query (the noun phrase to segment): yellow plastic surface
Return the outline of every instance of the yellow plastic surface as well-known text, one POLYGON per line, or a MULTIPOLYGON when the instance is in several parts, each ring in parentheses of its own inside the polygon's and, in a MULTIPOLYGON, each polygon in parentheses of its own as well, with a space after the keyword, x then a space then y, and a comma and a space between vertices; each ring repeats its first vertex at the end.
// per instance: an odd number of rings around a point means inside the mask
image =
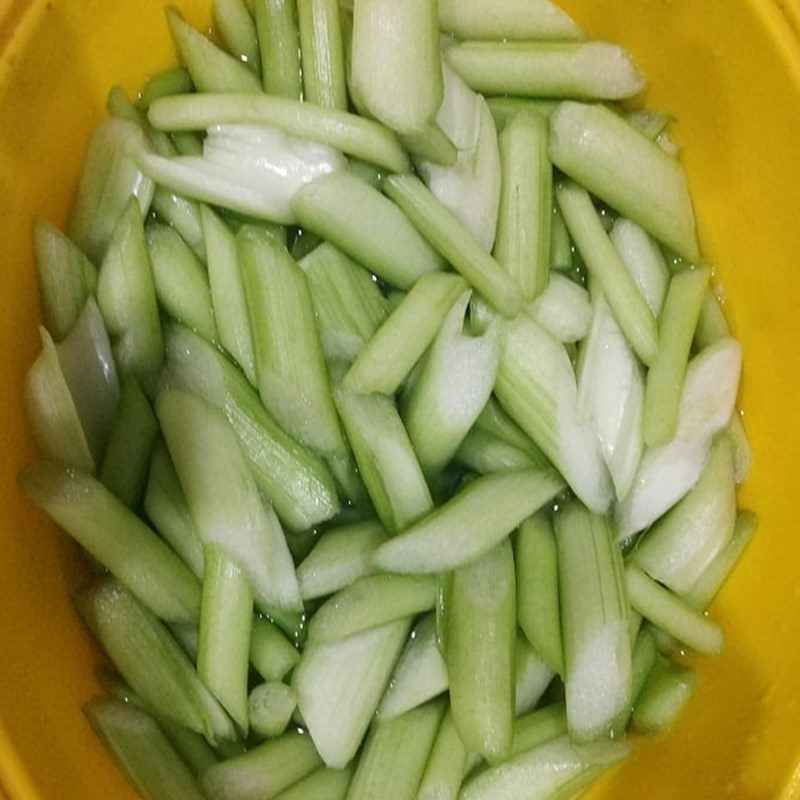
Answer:
MULTIPOLYGON (((756 542, 712 611, 727 631, 723 656, 697 661, 700 682, 694 699, 671 733, 655 741, 637 740, 635 756, 589 795, 593 798, 665 800, 773 800, 800 797, 800 582, 800 355, 800 44, 800 14, 795 0, 563 0, 593 36, 612 38, 629 47, 652 83, 645 102, 676 115, 675 135, 681 145, 698 212, 704 251, 727 287, 729 312, 745 350, 744 408, 756 462, 741 501, 759 512, 762 523, 756 542)), ((108 800, 133 796, 90 731, 79 705, 99 690, 91 673, 97 655, 68 601, 77 581, 74 549, 18 494, 15 473, 35 455, 24 428, 19 396, 24 373, 37 351, 37 306, 31 248, 31 219, 35 215, 63 224, 89 132, 102 113, 106 91, 113 82, 135 92, 146 75, 173 63, 172 49, 159 0, 0 0, 0 410, 0 786, 12 800, 108 800)), ((193 22, 208 22, 210 0, 185 0, 178 4, 193 22)))

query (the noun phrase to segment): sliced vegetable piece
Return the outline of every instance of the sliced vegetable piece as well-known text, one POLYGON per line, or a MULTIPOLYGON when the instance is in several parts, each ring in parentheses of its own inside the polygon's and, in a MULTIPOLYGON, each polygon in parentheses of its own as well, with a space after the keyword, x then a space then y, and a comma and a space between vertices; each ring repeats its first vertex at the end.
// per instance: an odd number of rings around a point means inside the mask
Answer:
POLYGON ((555 273, 550 275, 546 288, 527 309, 527 313, 560 341, 566 343, 573 343, 585 338, 589 331, 593 316, 589 295, 585 289, 573 281, 559 274, 555 273))
POLYGON ((404 148, 413 156, 433 164, 448 167, 454 166, 458 159, 458 151, 436 120, 426 124, 420 131, 400 134, 399 138, 404 148))
POLYGON ((565 102, 551 115, 550 156, 556 166, 595 195, 692 263, 699 261, 699 248, 692 205, 681 164, 612 111, 602 106, 565 102), (642 175, 648 175, 648 180, 642 181, 642 175))
POLYGON ((509 120, 499 138, 502 178, 497 236, 493 253, 498 261, 518 283, 526 300, 532 300, 544 292, 548 284, 552 211, 552 168, 547 151, 548 125, 545 119, 535 114, 518 114, 509 120))
POLYGON ((419 179, 411 175, 392 175, 382 181, 383 190, 401 209, 416 227, 454 268, 480 292, 493 307, 506 316, 513 317, 520 309, 521 301, 517 284, 502 268, 476 241, 460 220, 429 191, 419 179))
POLYGON ((197 662, 198 675, 230 715, 245 736, 249 728, 247 683, 248 679, 250 642, 253 614, 253 595, 246 575, 233 558, 222 548, 215 544, 209 544, 204 547, 204 573, 197 662))
POLYGON ((250 660, 252 665, 265 681, 281 681, 300 660, 300 653, 287 639, 276 625, 264 617, 256 616, 253 620, 250 645, 250 660))
POLYGON ((146 229, 148 250, 156 294, 160 304, 169 316, 194 330, 210 342, 216 342, 217 334, 207 273, 203 265, 186 243, 174 229, 164 225, 149 223, 146 229))
POLYGON ((440 726, 433 744, 428 761, 417 791, 416 800, 457 800, 459 791, 467 765, 467 752, 454 724, 451 711, 448 709, 440 726))
POLYGON ((292 684, 298 696, 298 707, 307 726, 311 738, 326 765, 333 768, 342 768, 350 762, 359 747, 390 678, 392 670, 406 639, 410 626, 410 619, 393 622, 329 644, 311 645, 305 649, 300 662, 293 674, 292 684))
POLYGON ((743 416, 741 411, 735 410, 725 430, 725 434, 729 441, 732 448, 734 461, 734 474, 736 486, 741 486, 745 481, 748 475, 752 458, 752 453, 746 430, 743 423, 743 416))
POLYGON ((527 453, 533 458, 544 458, 538 448, 522 429, 511 418, 503 409, 496 398, 492 395, 476 421, 475 430, 491 434, 503 441, 527 453))
POLYGON ((348 794, 348 800, 371 800, 378 797, 388 800, 413 800, 422 777, 444 713, 445 705, 443 701, 437 701, 378 724, 371 730, 355 772, 348 794))
POLYGON ((175 8, 170 7, 166 11, 167 20, 174 40, 194 85, 201 92, 260 92, 261 88, 256 74, 241 61, 220 49, 198 31, 186 22, 175 8))
POLYGON ((158 422, 150 404, 135 379, 131 376, 123 385, 116 416, 99 472, 99 480, 127 506, 135 510, 141 503, 147 483, 151 452, 159 433, 158 422))
POLYGON ((600 446, 591 427, 580 419, 577 410, 577 385, 571 362, 564 346, 527 315, 520 315, 516 320, 506 325, 501 346, 501 355, 495 392, 502 406, 564 476, 573 490, 589 507, 598 512, 604 512, 610 504, 612 492, 611 482, 603 461, 600 446))
POLYGON ((97 293, 98 303, 111 340, 118 370, 122 377, 133 375, 148 394, 152 392, 164 358, 164 346, 156 294, 140 208, 135 199, 131 199, 123 210, 109 243, 99 272, 97 293))
POLYGON ((34 225, 34 245, 38 283, 45 326, 56 341, 63 339, 69 332, 85 307, 86 299, 96 291, 97 277, 96 268, 66 236, 44 220, 35 220, 34 225))
POLYGON ((503 0, 492 8, 492 13, 487 15, 485 5, 479 0, 439 0, 439 21, 443 30, 460 39, 535 40, 566 40, 583 38, 583 33, 575 21, 556 5, 548 0, 503 0))
POLYGON ((625 576, 627 589, 631 604, 644 617, 680 641, 701 653, 709 655, 716 654, 721 651, 724 636, 721 628, 711 620, 704 616, 667 589, 661 586, 635 565, 629 563, 626 568, 625 576))
POLYGON ((561 736, 487 770, 470 780, 461 791, 460 800, 494 800, 501 797, 512 797, 516 800, 545 800, 558 797, 570 797, 628 755, 630 747, 623 741, 601 741, 585 744, 572 743, 567 736, 561 736))
POLYGON ((514 710, 514 651, 516 630, 515 609, 516 604, 513 553, 510 545, 506 540, 478 560, 455 571, 449 597, 446 658, 454 723, 467 750, 477 752, 489 759, 498 759, 507 754, 511 747, 514 710))
POLYGON ((563 703, 556 703, 533 711, 516 719, 514 725, 514 732, 510 758, 526 752, 567 733, 567 724, 566 711, 563 703))
POLYGON ((295 0, 254 0, 254 13, 261 56, 263 84, 265 91, 269 94, 300 100, 302 93, 300 44, 297 22, 297 9, 295 0))
POLYGON ((709 289, 704 298, 695 334, 694 345, 698 350, 702 350, 718 341, 731 335, 730 329, 722 305, 722 301, 717 295, 714 289, 709 289))
POLYGON ((440 269, 443 265, 443 259, 428 243, 397 207, 377 190, 354 175, 346 172, 337 172, 317 179, 296 193, 292 203, 292 209, 300 224, 333 244, 389 283, 401 289, 409 289, 424 274, 440 269), (364 225, 364 219, 370 219, 370 225, 364 225))
POLYGON ((201 205, 202 230, 207 254, 208 277, 213 313, 221 344, 234 358, 241 367, 250 382, 255 385, 257 381, 252 335, 248 318, 244 287, 237 257, 235 237, 222 220, 207 206, 201 205))
POLYGON ((374 279, 367 271, 330 243, 324 242, 315 248, 298 262, 306 276, 314 308, 325 358, 352 361, 388 316, 388 303, 374 279))
POLYGON ((736 518, 736 502, 732 450, 726 438, 718 438, 714 443, 703 473, 697 483, 687 495, 651 528, 637 545, 634 561, 653 578, 679 594, 683 594, 691 588, 726 545, 733 535, 736 518))
POLYGON ((239 755, 214 765, 206 771, 201 782, 203 793, 211 800, 262 800, 273 797, 312 773, 322 765, 309 735, 297 732, 290 732, 277 739, 265 742, 239 755))
MULTIPOLYGON (((152 209, 160 218, 177 232, 189 246, 197 257, 205 264, 206 259, 205 246, 200 216, 200 205, 195 201, 169 191, 158 185, 153 195, 152 209)), ((202 143, 198 149, 189 155, 202 155, 202 143)))
POLYGON ((375 562, 379 568, 389 571, 413 573, 431 573, 453 569, 474 561, 490 551, 525 519, 539 509, 560 491, 564 484, 552 470, 525 470, 488 475, 475 479, 450 500, 382 546, 375 552, 375 562))
POLYGON ((652 735, 658 735, 670 728, 692 695, 696 682, 696 676, 690 668, 671 664, 659 660, 650 672, 636 702, 632 718, 633 728, 641 733, 652 735))
POLYGON ((80 615, 131 689, 151 708, 158 709, 159 714, 205 736, 212 744, 236 738, 234 726, 221 707, 199 679, 190 661, 159 620, 119 583, 110 577, 78 596, 77 607, 80 615))
POLYGON ((303 599, 311 599, 331 594, 347 586, 372 572, 372 553, 388 538, 380 523, 369 521, 338 527, 325 532, 308 555, 297 568, 297 574, 303 599))
POLYGON ((197 534, 176 473, 168 452, 163 442, 159 442, 153 450, 143 504, 143 510, 155 529, 198 579, 202 580, 204 568, 203 546, 197 534))
POLYGON ((494 118, 498 131, 502 131, 509 119, 520 113, 534 114, 548 118, 553 111, 557 108, 561 101, 550 99, 537 99, 522 97, 487 97, 487 103, 494 118))
POLYGON ((98 735, 112 755, 131 786, 146 800, 203 800, 192 774, 183 760, 154 720, 148 714, 127 703, 113 700, 97 700, 84 705, 84 712, 98 735))
POLYGON ((602 455, 611 475, 617 499, 623 499, 630 490, 643 453, 642 424, 644 393, 644 376, 642 368, 615 319, 603 296, 597 296, 593 304, 593 318, 588 334, 581 347, 578 372, 578 414, 590 423, 598 435, 602 455))
POLYGON ((644 400, 643 435, 645 444, 652 447, 667 443, 676 433, 683 380, 698 319, 711 272, 706 267, 676 273, 670 281, 659 323, 658 350, 648 372, 644 400))
POLYGON ((400 531, 430 510, 433 504, 430 492, 413 448, 393 401, 383 395, 358 395, 345 392, 340 386, 334 389, 334 400, 365 485, 380 521, 390 533, 400 531))
POLYGON ((684 496, 700 477, 709 452, 711 439, 724 428, 733 413, 741 366, 741 347, 734 339, 726 338, 707 348, 692 359, 687 369, 681 399, 676 437, 666 445, 650 450, 644 455, 630 492, 618 506, 615 514, 620 540, 626 539, 650 525, 684 496))
POLYGON ((347 110, 347 93, 342 35, 338 0, 300 0, 297 4, 304 92, 304 99, 308 102, 327 108, 347 110))
POLYGON ((187 329, 176 326, 170 329, 168 339, 169 361, 163 381, 164 385, 188 390, 201 396, 224 412, 234 431, 257 486, 274 505, 276 512, 291 530, 305 530, 336 515, 339 505, 332 476, 322 460, 285 434, 264 408, 255 391, 242 374, 217 350, 187 329))
POLYGON ((658 350, 658 333, 656 319, 631 275, 603 228, 588 192, 573 182, 567 181, 557 187, 556 196, 562 215, 591 276, 597 280, 618 323, 632 347, 643 362, 649 365, 655 360, 658 350))
POLYGON ((263 738, 273 738, 279 736, 286 730, 297 704, 296 697, 293 690, 285 684, 277 682, 266 682, 256 686, 250 693, 248 699, 248 713, 251 729, 255 734, 263 738))
POLYGON ((548 462, 543 456, 539 459, 534 458, 526 451, 520 449, 485 431, 474 428, 467 435, 454 456, 455 461, 463 466, 480 475, 484 475, 498 472, 515 471, 538 467, 546 467, 548 462))
POLYGON ((527 713, 535 708, 555 676, 555 671, 541 659, 521 633, 517 632, 515 650, 515 703, 514 710, 515 716, 527 713))
POLYGON ((153 195, 154 183, 140 172, 133 155, 140 151, 146 151, 148 146, 143 132, 137 124, 123 119, 111 118, 104 121, 95 129, 88 146, 81 178, 76 194, 67 231, 69 237, 94 264, 99 264, 132 196, 143 215, 148 211, 153 195))
POLYGON ((639 225, 620 216, 615 222, 609 236, 617 251, 630 272, 635 282, 654 314, 660 316, 670 277, 670 273, 661 249, 639 225))
POLYGON ((331 395, 329 381, 315 320, 310 292, 303 272, 291 258, 285 248, 274 243, 256 229, 247 226, 238 232, 237 251, 240 263, 253 339, 260 394, 265 406, 288 433, 325 456, 344 452, 344 444, 331 395))
POLYGON ((435 577, 380 574, 360 578, 327 600, 313 616, 308 627, 308 642, 313 643, 328 643, 401 619, 432 610, 435 605, 438 586, 435 577))
POLYGON ((159 537, 121 502, 95 479, 76 470, 44 462, 23 470, 19 476, 20 486, 32 501, 41 508, 95 558, 124 584, 157 616, 167 621, 193 621, 198 618, 200 607, 200 587, 193 575, 159 537))
POLYGON ((178 67, 160 72, 148 79, 138 98, 138 107, 143 110, 147 110, 156 99, 167 96, 191 92, 195 89, 189 72, 183 68, 178 67))
POLYGON ((631 695, 634 707, 650 672, 658 659, 658 652, 651 626, 643 625, 635 639, 632 655, 632 690, 631 695))
POLYGON ((538 513, 522 523, 514 541, 514 550, 517 584, 517 615, 519 626, 534 649, 547 664, 559 673, 563 673, 563 653, 559 604, 558 566, 556 542, 551 521, 543 511, 538 513))
POLYGON ((449 64, 474 90, 495 95, 520 95, 524 96, 605 100, 617 100, 631 97, 639 93, 645 86, 644 78, 627 52, 618 45, 597 41, 576 43, 502 42, 466 41, 446 49, 445 58, 449 64))
POLYGON ((137 162, 143 171, 171 191, 259 219, 290 225, 296 221, 291 209, 291 201, 303 185, 322 175, 343 169, 346 162, 341 153, 323 145, 289 136, 278 129, 252 125, 214 125, 209 130, 203 145, 203 156, 185 156, 166 158, 139 150, 136 155, 137 162))
POLYGON ((274 605, 288 611, 300 610, 302 605, 293 564, 281 527, 271 508, 265 507, 236 440, 236 436, 223 413, 203 399, 178 390, 165 390, 158 398, 156 411, 198 534, 204 544, 216 544, 225 549, 247 575, 256 601, 266 606, 274 605))
POLYGON ((229 124, 273 126, 292 136, 317 142, 394 171, 403 172, 409 169, 408 158, 395 135, 381 124, 335 108, 326 108, 285 97, 208 93, 199 95, 187 95, 165 98, 154 103, 149 113, 150 122, 159 130, 180 131, 200 130, 215 125, 229 124))
POLYGON ((453 305, 468 286, 459 276, 448 273, 434 273, 421 277, 366 344, 345 376, 343 387, 345 391, 358 394, 380 393, 392 396, 432 342, 453 305))
POLYGON ((750 542, 758 526, 758 518, 754 512, 747 510, 738 511, 733 535, 726 545, 706 568, 688 592, 684 593, 684 599, 695 609, 704 610, 708 607, 724 583, 731 573, 750 542))
POLYGON ((488 400, 495 382, 499 361, 499 338, 496 324, 491 324, 481 335, 473 335, 465 330, 465 316, 471 293, 466 292, 453 304, 403 398, 402 411, 404 421, 424 472, 428 475, 438 474, 453 457, 488 400))
POLYGON ((458 141, 457 157, 454 164, 439 164, 423 158, 416 161, 418 171, 434 195, 460 219, 484 249, 491 252, 495 238, 501 194, 501 165, 497 133, 492 116, 484 99, 470 90, 456 74, 443 64, 445 79, 445 98, 437 115, 437 126, 446 138, 450 137, 458 141))
POLYGON ((26 374, 23 390, 23 402, 32 434, 39 450, 47 459, 91 473, 95 471, 95 462, 84 427, 61 365, 57 347, 44 327, 40 327, 42 350, 26 374))
POLYGON ((432 0, 418 0, 400 5, 390 0, 372 0, 366 3, 358 2, 354 4, 351 63, 352 91, 371 114, 399 133, 412 133, 419 130, 434 117, 442 101, 443 91, 436 1, 432 0))
POLYGON ((391 681, 378 709, 377 718, 382 721, 394 718, 411 710, 447 691, 448 685, 448 675, 446 665, 438 647, 436 636, 435 614, 427 614, 416 624, 395 668, 391 681))
POLYGON ((352 766, 341 770, 321 768, 288 789, 275 796, 275 800, 345 800, 352 777, 352 766))
POLYGON ((214 27, 229 53, 252 68, 256 75, 260 74, 260 55, 255 23, 244 0, 213 0, 213 9, 214 27))
POLYGON ((622 730, 631 702, 631 647, 628 629, 628 601, 626 596, 621 555, 607 520, 591 513, 574 501, 561 508, 554 518, 558 555, 567 714, 570 736, 576 741, 589 741, 607 735, 618 735, 622 730))

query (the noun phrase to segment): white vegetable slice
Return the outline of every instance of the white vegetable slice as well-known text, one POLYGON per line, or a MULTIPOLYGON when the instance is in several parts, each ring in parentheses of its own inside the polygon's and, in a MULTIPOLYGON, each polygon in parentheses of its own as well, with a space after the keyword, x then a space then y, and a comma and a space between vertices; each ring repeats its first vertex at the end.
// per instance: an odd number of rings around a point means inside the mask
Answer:
POLYGON ((293 686, 297 694, 299 710, 320 755, 328 767, 343 768, 352 759, 359 747, 381 698, 410 627, 410 619, 396 621, 332 643, 307 646, 293 677, 293 686))
POLYGON ((448 167, 421 160, 416 161, 419 172, 433 194, 458 217, 473 234, 477 242, 489 252, 492 248, 495 237, 500 199, 501 169, 496 127, 491 113, 484 99, 472 91, 447 66, 443 65, 445 76, 445 100, 437 118, 439 126, 458 147, 458 158, 455 165, 448 167))
POLYGON ((598 295, 594 303, 594 317, 581 353, 578 380, 578 411, 580 416, 592 424, 598 436, 603 457, 609 469, 618 499, 624 498, 630 489, 643 452, 643 446, 641 426, 643 411, 644 381, 641 367, 603 297, 598 295))
POLYGON ((290 206, 296 192, 303 186, 321 175, 344 169, 347 161, 341 153, 326 146, 289 136, 279 130, 262 126, 236 125, 220 125, 209 128, 204 144, 203 156, 186 156, 167 159, 142 151, 137 154, 137 162, 144 173, 171 190, 189 197, 262 219, 288 224, 296 222, 290 206))
POLYGON ((688 365, 682 395, 676 436, 667 444, 650 450, 644 455, 629 493, 616 509, 616 519, 619 538, 623 540, 648 527, 677 502, 694 486, 701 474, 709 452, 712 438, 725 427, 733 414, 741 367, 741 347, 736 340, 726 337, 700 352, 688 365))
POLYGON ((577 342, 588 335, 593 316, 589 294, 585 289, 570 279, 552 272, 545 292, 528 306, 527 313, 542 326, 562 342, 568 343, 577 342))

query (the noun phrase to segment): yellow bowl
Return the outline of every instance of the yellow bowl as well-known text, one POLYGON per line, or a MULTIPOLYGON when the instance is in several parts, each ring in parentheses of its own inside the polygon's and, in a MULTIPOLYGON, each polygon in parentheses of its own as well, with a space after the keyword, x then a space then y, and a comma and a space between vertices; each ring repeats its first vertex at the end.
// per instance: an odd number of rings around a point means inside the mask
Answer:
MULTIPOLYGON (((797 0, 730 0, 563 0, 594 36, 613 38, 630 48, 652 82, 645 102, 672 113, 698 211, 703 247, 728 290, 728 311, 745 350, 744 409, 756 457, 753 471, 741 502, 760 511, 761 533, 711 612, 726 628, 726 646, 721 658, 697 660, 699 691, 671 733, 656 740, 638 741, 634 758, 592 791, 592 798, 772 800, 800 796, 800 705, 800 619, 798 477, 800 473, 800 367, 798 325, 800 229, 800 50, 797 0)), ((68 602, 78 563, 73 548, 22 499, 14 483, 17 470, 34 457, 20 407, 21 378, 37 352, 37 305, 31 247, 31 219, 35 215, 63 224, 89 132, 101 116, 106 92, 113 82, 135 92, 147 75, 171 64, 174 58, 160 0, 0 0, 0 240, 4 265, 0 295, 0 406, 3 416, 0 468, 0 787, 11 800, 103 800, 133 796, 82 718, 79 705, 99 690, 91 674, 97 655, 68 602)), ((182 0, 181 9, 196 23, 208 24, 210 0, 182 0)))

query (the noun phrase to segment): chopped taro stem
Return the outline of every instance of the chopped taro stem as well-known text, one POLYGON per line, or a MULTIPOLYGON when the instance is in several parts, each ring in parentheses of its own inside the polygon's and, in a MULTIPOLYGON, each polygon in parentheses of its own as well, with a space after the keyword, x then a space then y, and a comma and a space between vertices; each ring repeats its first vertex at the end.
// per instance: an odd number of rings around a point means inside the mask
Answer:
POLYGON ((260 84, 255 72, 240 60, 220 49, 201 33, 186 22, 175 8, 171 7, 166 10, 167 20, 174 40, 193 83, 199 92, 260 92, 260 84))
POLYGON ((197 787, 194 777, 177 751, 154 719, 129 703, 116 700, 94 700, 84 706, 84 712, 101 740, 111 753, 127 780, 142 797, 157 800, 202 800, 203 796, 197 787))
POLYGON ((449 64, 474 90, 491 95, 509 95, 596 100, 612 100, 628 98, 639 93, 645 87, 644 79, 627 52, 617 45, 604 42, 556 43, 528 42, 490 42, 470 41, 456 44, 445 51, 445 58, 449 64))
POLYGON ((548 287, 552 210, 552 168, 547 151, 548 124, 541 116, 528 114, 518 114, 509 120, 499 138, 502 169, 502 183, 498 231, 493 255, 517 281, 526 300, 533 300, 548 287))
POLYGON ((438 474, 453 457, 488 401, 496 379, 499 360, 499 339, 497 326, 491 323, 481 335, 473 335, 464 330, 464 317, 471 294, 465 291, 448 312, 435 339, 424 357, 402 401, 403 418, 422 467, 427 475, 438 474))
POLYGON ((504 327, 495 393, 503 408, 561 472, 574 492, 594 511, 605 514, 611 502, 613 490, 603 459, 600 444, 593 429, 579 415, 577 405, 578 392, 574 370, 564 346, 530 317, 523 314, 504 327))
POLYGON ((513 556, 510 542, 504 541, 477 561, 455 571, 449 597, 446 658, 453 719, 466 748, 493 760, 503 757, 511 747, 514 706, 514 648, 516 632, 515 583, 513 556))
POLYGON ((628 607, 621 554, 607 519, 593 514, 573 501, 560 508, 555 517, 564 658, 567 718, 570 735, 575 741, 590 741, 601 736, 621 734, 626 721, 631 700, 631 647, 628 626, 628 607))
POLYGON ((84 254, 61 232, 43 220, 36 220, 34 224, 34 244, 37 276, 45 326, 56 341, 63 339, 68 333, 84 307, 88 297, 96 292, 97 270, 84 254))
POLYGON ((576 22, 554 3, 549 0, 503 0, 494 4, 489 14, 483 0, 439 0, 439 21, 442 30, 460 39, 497 40, 557 40, 581 39, 585 36, 576 22))
POLYGON ((400 4, 392 0, 371 0, 367 3, 359 2, 354 5, 351 64, 352 92, 373 116, 400 133, 412 133, 419 130, 434 117, 442 101, 443 89, 436 0, 417 0, 400 4))
POLYGON ((244 0, 213 0, 213 8, 214 26, 229 53, 250 66, 257 75, 260 73, 260 55, 255 24, 244 0))
POLYGON ((450 570, 473 562, 491 550, 529 516, 537 511, 562 490, 565 484, 553 470, 527 469, 483 476, 470 482, 448 501, 380 547, 374 557, 377 567, 388 571, 424 574, 450 570))
POLYGON ((601 105, 588 105, 572 102, 563 102, 550 117, 550 156, 555 166, 613 208, 692 263, 698 263, 700 255, 692 204, 681 164, 662 150, 611 110, 601 105))
POLYGON ((409 169, 409 160, 396 136, 379 123, 336 108, 325 108, 282 97, 261 95, 205 93, 181 95, 156 100, 150 110, 148 117, 153 126, 159 130, 180 131, 202 130, 215 125, 238 124, 273 126, 290 135, 320 143, 394 171, 403 172, 409 169))
POLYGON ((345 77, 344 53, 338 0, 297 0, 297 4, 304 91, 304 100, 322 107, 347 110, 347 91, 345 77))
POLYGON ((416 152, 415 163, 421 176, 434 195, 462 221, 483 248, 490 252, 495 239, 501 193, 501 165, 496 128, 490 111, 484 99, 470 90, 455 73, 443 64, 445 94, 442 104, 437 114, 435 130, 440 131, 455 150, 455 157, 452 163, 435 163, 433 158, 427 159, 416 152))
POLYGON ((462 278, 454 274, 437 272, 421 277, 364 346, 346 375, 342 384, 345 391, 357 394, 381 393, 390 396, 394 394, 433 341, 452 307, 468 287, 462 278))
POLYGON ((302 94, 301 59, 296 0, 253 0, 255 21, 261 56, 263 88, 267 94, 299 100, 302 94))

